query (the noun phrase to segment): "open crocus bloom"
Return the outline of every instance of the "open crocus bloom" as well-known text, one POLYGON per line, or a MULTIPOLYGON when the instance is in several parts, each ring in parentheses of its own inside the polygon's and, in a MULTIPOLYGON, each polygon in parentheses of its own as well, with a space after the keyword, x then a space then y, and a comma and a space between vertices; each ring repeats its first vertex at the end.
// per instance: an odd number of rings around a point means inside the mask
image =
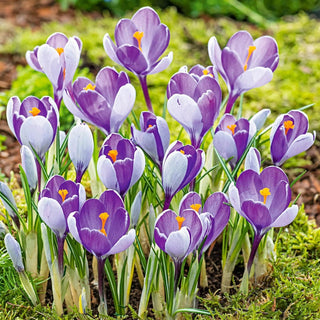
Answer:
POLYGON ((307 116, 303 111, 293 110, 286 114, 281 115, 277 118, 272 127, 270 135, 270 151, 272 160, 274 164, 280 166, 288 159, 306 150, 311 147, 314 142, 315 138, 315 134, 307 133, 309 125, 307 116))
POLYGON ((125 209, 123 202, 118 193, 113 190, 107 190, 101 194, 100 199, 90 199, 86 201, 80 210, 70 215, 68 219, 68 225, 71 233, 75 239, 85 247, 87 251, 104 260, 107 256, 118 253, 127 249, 133 242, 135 238, 135 232, 133 228, 128 232, 130 221, 129 215, 125 209))
POLYGON ((220 87, 217 81, 210 72, 199 65, 190 70, 190 73, 184 72, 178 72, 170 79, 167 90, 167 95, 168 99, 167 106, 168 110, 172 117, 184 127, 190 137, 192 145, 196 148, 200 147, 203 137, 213 125, 220 111, 221 98, 222 96, 220 87), (201 69, 202 72, 207 71, 200 78, 201 69))
POLYGON ((121 19, 118 23, 115 29, 115 45, 108 34, 105 35, 103 41, 105 51, 111 59, 137 75, 144 76, 148 74, 155 74, 167 68, 170 64, 172 60, 172 53, 162 59, 158 60, 168 46, 170 38, 170 33, 168 27, 160 22, 158 14, 151 7, 145 7, 138 10, 131 19, 121 19))
POLYGON ((215 66, 228 86, 229 93, 229 97, 226 108, 226 113, 230 112, 235 101, 241 94, 251 89, 262 86, 271 81, 274 72, 278 65, 279 60, 278 47, 275 39, 269 36, 263 36, 255 40, 253 40, 251 35, 246 31, 239 31, 230 38, 225 48, 222 51, 215 37, 213 37, 209 40, 208 47, 209 56, 213 65, 215 66))
POLYGON ((49 97, 43 97, 41 100, 30 95, 29 97, 25 98, 21 104, 19 97, 12 97, 9 101, 6 110, 8 126, 14 134, 21 145, 26 145, 31 149, 32 146, 38 155, 42 160, 54 140, 57 130, 59 118, 59 111, 53 99, 49 97))
POLYGON ((230 214, 230 207, 225 203, 228 203, 228 200, 225 194, 221 192, 216 192, 210 195, 207 199, 202 209, 202 205, 201 198, 199 194, 195 192, 188 192, 182 199, 180 203, 179 210, 179 215, 183 216, 183 211, 192 209, 198 212, 200 218, 202 222, 202 233, 197 246, 198 247, 202 245, 201 250, 201 254, 206 251, 211 244, 221 233, 227 224, 229 220, 230 214))
POLYGON ((85 77, 80 77, 73 83, 71 93, 67 89, 63 95, 65 104, 70 112, 81 119, 90 123, 96 126, 100 129, 107 135, 114 132, 118 132, 122 124, 130 112, 134 104, 136 95, 134 87, 130 83, 128 75, 124 72, 119 73, 114 69, 109 67, 105 67, 98 72, 95 83, 85 77))
POLYGON ((82 46, 81 40, 75 36, 68 39, 63 33, 58 32, 51 35, 47 40, 46 44, 37 47, 32 51, 27 51, 26 55, 26 59, 29 65, 35 70, 45 73, 52 84, 54 89, 54 99, 59 109, 64 88, 70 89, 75 71, 79 63, 82 46))
POLYGON ((141 149, 135 146, 131 140, 123 138, 120 134, 113 133, 106 138, 100 151, 97 166, 97 172, 102 182, 106 188, 116 190, 123 197, 130 188, 140 179, 145 167, 145 158, 141 149))

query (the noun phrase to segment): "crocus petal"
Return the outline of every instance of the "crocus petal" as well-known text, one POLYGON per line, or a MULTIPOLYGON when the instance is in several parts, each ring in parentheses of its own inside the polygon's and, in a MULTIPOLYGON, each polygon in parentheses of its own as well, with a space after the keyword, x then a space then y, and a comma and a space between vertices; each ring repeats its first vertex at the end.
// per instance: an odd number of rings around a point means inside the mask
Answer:
POLYGON ((128 234, 121 237, 118 241, 111 249, 108 253, 108 255, 116 254, 125 250, 130 246, 131 246, 135 239, 135 231, 136 230, 132 229, 128 232, 128 234))
POLYGON ((148 72, 148 74, 155 74, 160 72, 166 69, 171 63, 173 59, 173 52, 169 52, 169 54, 161 59, 159 62, 152 66, 148 72))
POLYGON ((30 67, 37 71, 42 72, 42 69, 38 61, 38 59, 36 55, 39 47, 37 47, 33 50, 35 51, 27 51, 25 56, 26 60, 30 67))
POLYGON ((145 166, 145 157, 142 150, 141 150, 138 146, 136 151, 135 151, 133 163, 133 168, 132 175, 129 187, 130 188, 139 180, 143 173, 145 166))
POLYGON ((237 160, 238 156, 237 148, 234 140, 232 136, 229 134, 223 131, 220 131, 216 132, 213 138, 213 144, 215 148, 220 155, 222 157, 227 160, 228 159, 232 157, 236 160, 237 160))
POLYGON ((234 183, 231 183, 228 192, 230 202, 235 210, 240 214, 242 215, 241 205, 239 193, 238 189, 235 187, 234 183))
POLYGON ((250 169, 258 173, 258 174, 260 173, 261 159, 260 152, 255 148, 251 147, 246 157, 245 162, 245 170, 249 170, 250 169))
POLYGON ((9 232, 5 237, 4 240, 5 246, 8 253, 15 269, 19 272, 25 271, 24 270, 24 266, 22 258, 21 249, 20 245, 19 244, 9 232))
POLYGON ((188 253, 191 239, 189 230, 187 228, 183 227, 178 231, 171 232, 165 244, 165 252, 174 259, 180 261, 184 259, 188 253))
POLYGON ((78 212, 73 212, 68 216, 67 223, 69 230, 72 235, 77 242, 81 243, 81 240, 78 231, 77 225, 77 221, 75 217, 75 214, 78 215, 78 212))
POLYGON ((282 227, 286 226, 292 222, 295 218, 297 215, 298 211, 298 207, 297 205, 293 205, 292 207, 286 209, 278 218, 278 219, 271 224, 271 227, 282 227))
POLYGON ((136 226, 138 222, 140 216, 142 200, 142 191, 140 190, 137 194, 131 206, 130 215, 130 221, 132 226, 136 226))
POLYGON ((110 159, 106 158, 107 157, 103 155, 99 157, 97 164, 97 169, 98 175, 102 182, 105 186, 107 188, 113 189, 119 192, 120 190, 119 185, 114 167, 110 159))
POLYGON ((179 214, 180 216, 183 210, 192 208, 191 205, 197 204, 201 206, 201 198, 199 194, 195 192, 188 192, 181 200, 179 206, 179 214))
POLYGON ((222 67, 221 56, 221 49, 215 37, 211 37, 209 40, 208 45, 208 51, 209 57, 214 67, 215 66, 221 74, 224 80, 227 82, 226 80, 227 78, 224 71, 222 67))
POLYGON ((106 52, 109 57, 116 63, 120 65, 122 64, 118 58, 116 54, 117 47, 111 39, 108 33, 104 35, 103 41, 103 45, 106 52))
MULTIPOLYGON (((64 48, 65 66, 65 77, 64 82, 65 80, 66 84, 71 83, 75 72, 78 66, 80 58, 80 54, 81 50, 79 49, 79 45, 75 38, 70 38, 64 48)), ((79 37, 78 40, 80 41, 79 37)))
POLYGON ((81 241, 82 245, 90 252, 96 256, 101 257, 108 253, 112 247, 112 245, 108 239, 103 233, 99 231, 94 229, 85 228, 80 230, 79 229, 79 234, 81 241))
POLYGON ((16 133, 14 129, 13 118, 13 114, 17 111, 18 111, 21 105, 21 102, 19 98, 15 96, 9 99, 6 110, 6 116, 8 125, 13 134, 16 136, 16 133))
POLYGON ((28 147, 23 145, 20 150, 22 166, 26 174, 28 182, 31 192, 32 193, 36 188, 38 180, 37 169, 34 155, 32 151, 28 147))
POLYGON ((63 100, 68 110, 75 116, 85 121, 90 122, 89 117, 82 112, 81 109, 78 108, 75 101, 71 98, 70 94, 66 89, 63 93, 63 100))
POLYGON ((271 111, 269 110, 271 109, 262 109, 257 113, 250 119, 250 123, 254 123, 256 127, 256 132, 260 131, 260 130, 263 126, 265 122, 271 111))
POLYGON ((227 47, 228 47, 238 53, 240 60, 245 62, 248 52, 247 48, 253 45, 253 41, 252 37, 249 32, 245 31, 246 30, 242 30, 237 32, 228 40, 227 47))
POLYGON ((120 47, 119 47, 116 52, 118 58, 121 64, 122 65, 128 69, 136 74, 140 74, 141 73, 148 68, 148 64, 143 54, 137 47, 128 45, 124 45, 120 47))

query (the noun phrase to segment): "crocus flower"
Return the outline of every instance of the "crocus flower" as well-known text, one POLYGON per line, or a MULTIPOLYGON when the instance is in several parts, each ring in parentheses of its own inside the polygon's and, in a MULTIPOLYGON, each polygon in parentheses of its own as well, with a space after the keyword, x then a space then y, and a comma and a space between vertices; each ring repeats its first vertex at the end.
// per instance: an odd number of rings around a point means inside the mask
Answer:
POLYGON ((85 200, 86 196, 84 188, 81 184, 77 184, 70 180, 65 180, 62 176, 56 175, 49 180, 41 193, 41 198, 38 204, 38 211, 41 218, 55 234, 57 238, 58 248, 58 263, 61 274, 63 270, 63 247, 64 241, 69 230, 67 223, 67 220, 70 214, 75 211, 79 211, 85 200))
POLYGON ((116 190, 123 198, 126 193, 140 178, 144 170, 145 164, 145 158, 141 149, 135 146, 131 140, 123 138, 120 134, 113 133, 106 138, 100 151, 97 166, 97 170, 99 177, 106 188, 116 190))
POLYGON ((72 85, 72 91, 65 91, 63 95, 64 101, 66 106, 71 113, 83 120, 95 125, 107 135, 114 132, 118 132, 122 124, 130 112, 134 104, 136 95, 134 87, 130 83, 128 75, 124 72, 119 73, 114 69, 109 67, 105 67, 97 74, 95 83, 88 79, 80 76, 72 85))
POLYGON ((182 199, 179 206, 179 216, 183 216, 183 211, 191 209, 197 211, 202 222, 202 233, 196 248, 202 246, 199 258, 208 248, 211 244, 221 233, 227 224, 229 220, 230 214, 230 207, 225 203, 228 203, 228 200, 225 194, 221 192, 216 192, 210 195, 207 199, 202 209, 202 205, 201 198, 199 194, 195 192, 188 192, 182 199))
POLYGON ((275 70, 277 68, 279 60, 278 47, 275 39, 269 36, 263 36, 253 40, 251 35, 246 31, 239 31, 230 38, 225 48, 222 51, 215 37, 213 37, 209 40, 208 47, 209 56, 212 63, 217 69, 226 83, 229 91, 229 97, 225 112, 229 113, 237 98, 243 93, 251 89, 262 86, 271 81, 275 70))
POLYGON ((229 196, 230 202, 236 211, 248 221, 252 225, 255 235, 251 253, 248 262, 248 274, 249 274, 256 251, 261 240, 266 233, 273 227, 282 227, 291 223, 297 215, 298 207, 294 205, 288 209, 288 206, 291 200, 291 191, 289 182, 287 176, 280 167, 271 166, 264 169, 260 174, 250 169, 242 172, 237 180, 236 185, 232 184, 229 189, 229 196))
POLYGON ((258 173, 258 174, 260 173, 261 161, 261 156, 259 150, 253 147, 251 147, 245 159, 245 170, 249 170, 250 169, 258 173))
POLYGON ((31 149, 32 146, 38 155, 42 160, 54 140, 57 130, 59 118, 58 108, 52 98, 48 97, 43 97, 41 100, 33 96, 29 96, 22 101, 21 104, 19 97, 11 97, 7 105, 7 111, 6 111, 8 126, 14 134, 21 145, 26 145, 31 149))
POLYGON ((29 147, 22 145, 20 151, 21 157, 22 167, 25 172, 30 190, 31 194, 33 194, 36 189, 38 180, 37 171, 37 167, 34 155, 32 151, 31 151, 29 147))
POLYGON ((175 265, 175 278, 178 279, 182 262, 188 255, 196 249, 202 234, 202 224, 199 216, 195 210, 191 209, 184 209, 178 217, 173 210, 168 209, 159 215, 155 223, 154 234, 154 239, 159 248, 171 257, 175 265))
POLYGON ((314 142, 315 138, 315 134, 307 133, 309 125, 307 116, 303 111, 293 110, 286 114, 281 115, 277 118, 272 127, 270 135, 270 139, 271 157, 274 164, 278 166, 282 165, 286 160, 306 150, 311 147, 314 142))
POLYGON ((150 112, 142 112, 140 115, 140 123, 141 131, 136 129, 133 123, 131 126, 131 131, 134 143, 141 147, 159 167, 161 171, 163 158, 166 151, 169 145, 170 141, 170 134, 167 122, 161 117, 157 116, 150 112))
POLYGON ((45 73, 52 84, 54 89, 54 98, 59 110, 62 97, 63 91, 66 88, 70 89, 75 71, 79 63, 80 55, 82 47, 82 43, 80 39, 75 36, 68 39, 64 34, 58 32, 53 34, 47 39, 46 43, 40 46, 36 46, 33 51, 27 51, 26 55, 26 59, 29 65, 35 70, 45 73))
POLYGON ((121 19, 116 26, 114 35, 116 44, 111 40, 109 33, 105 35, 103 41, 104 48, 109 57, 116 63, 121 65, 138 76, 145 96, 149 111, 153 112, 146 81, 147 74, 154 74, 160 72, 169 66, 173 57, 171 52, 165 57, 160 60, 160 57, 166 49, 169 43, 170 35, 168 27, 160 22, 158 14, 151 7, 143 7, 137 11, 131 19, 121 19))
POLYGON ((168 110, 172 117, 184 127, 190 137, 192 145, 196 148, 200 147, 203 137, 213 125, 219 113, 222 95, 220 86, 214 77, 209 75, 209 74, 199 77, 198 73, 200 72, 201 67, 194 68, 197 72, 197 74, 192 74, 192 69, 190 70, 190 74, 186 72, 178 72, 170 79, 167 90, 167 95, 168 99, 167 106, 168 110))
POLYGON ((81 123, 73 127, 70 132, 68 140, 68 147, 69 155, 71 160, 74 165, 76 173, 76 182, 80 183, 83 175, 87 168, 92 157, 94 147, 93 138, 91 131, 87 124, 81 123))
POLYGON ((19 230, 20 227, 20 222, 18 217, 16 213, 12 208, 12 207, 15 208, 16 211, 18 211, 17 206, 11 191, 7 185, 3 182, 0 181, 0 193, 4 195, 7 199, 10 202, 11 206, 1 197, 0 198, 3 204, 9 215, 16 225, 19 230))
POLYGON ((7 233, 4 239, 4 241, 6 248, 14 267, 18 273, 22 272, 25 270, 22 258, 21 248, 19 244, 10 233, 7 233))
POLYGON ((164 210, 168 209, 170 204, 171 200, 176 193, 183 188, 192 181, 199 173, 202 169, 205 160, 205 156, 203 150, 197 149, 190 145, 184 145, 179 141, 174 141, 169 147, 164 157, 163 163, 162 178, 162 182, 163 188, 165 192, 165 197, 164 210))

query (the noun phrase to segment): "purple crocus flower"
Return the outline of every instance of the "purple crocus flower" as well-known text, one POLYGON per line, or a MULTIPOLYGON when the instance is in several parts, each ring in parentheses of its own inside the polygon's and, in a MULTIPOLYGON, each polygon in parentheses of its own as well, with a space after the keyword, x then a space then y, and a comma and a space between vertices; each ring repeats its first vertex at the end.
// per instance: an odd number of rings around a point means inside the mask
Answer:
POLYGON ((311 147, 314 142, 315 138, 315 134, 307 133, 309 125, 307 116, 304 112, 297 110, 293 110, 286 114, 281 115, 277 118, 272 127, 270 135, 270 139, 271 157, 274 164, 278 166, 282 165, 286 160, 306 150, 311 147))
POLYGON ((23 262, 20 244, 15 239, 10 233, 7 233, 4 238, 4 241, 6 249, 9 255, 14 267, 19 274, 25 270, 23 262))
POLYGON ((54 89, 54 98, 59 110, 64 88, 70 89, 73 77, 79 62, 82 45, 81 40, 75 36, 68 39, 63 33, 56 32, 47 39, 46 43, 40 46, 36 46, 33 51, 27 51, 26 55, 26 59, 29 65, 35 70, 45 73, 52 84, 54 89))
POLYGON ((269 36, 263 36, 253 40, 251 35, 246 31, 239 31, 230 38, 225 48, 222 51, 215 37, 213 37, 209 40, 208 47, 209 56, 213 65, 215 66, 228 86, 229 96, 225 112, 229 113, 237 98, 243 93, 251 89, 262 86, 271 81, 275 70, 277 68, 279 60, 278 47, 275 39, 269 36))
POLYGON ((136 95, 134 87, 130 83, 128 75, 124 72, 118 73, 114 68, 106 67, 99 71, 96 77, 96 82, 94 83, 90 80, 84 77, 80 77, 72 84, 72 93, 66 90, 63 95, 64 101, 69 111, 73 114, 81 119, 90 123, 96 126, 100 129, 107 135, 114 132, 118 132, 122 124, 130 112, 134 104, 136 95))
POLYGON ((192 145, 196 148, 200 147, 203 137, 213 125, 219 113, 222 95, 220 86, 214 77, 207 74, 200 77, 199 74, 202 66, 197 66, 190 70, 190 73, 184 72, 178 72, 170 79, 167 90, 167 95, 168 99, 167 106, 168 110, 172 117, 184 127, 190 137, 192 145), (191 73, 193 69, 197 74, 191 73))
POLYGON ((252 225, 255 235, 251 253, 248 262, 248 275, 250 271, 256 251, 263 236, 273 227, 282 227, 291 223, 297 215, 298 207, 294 205, 288 209, 288 206, 291 200, 291 191, 289 182, 287 176, 280 167, 271 166, 266 168, 260 173, 250 169, 242 172, 237 180, 236 185, 232 184, 229 189, 229 196, 230 202, 236 211, 248 221, 252 225))
POLYGON ((107 190, 101 194, 100 199, 90 199, 86 201, 80 210, 70 215, 68 219, 68 225, 71 233, 76 240, 83 245, 85 249, 95 255, 98 260, 98 281, 100 300, 100 311, 102 310, 106 313, 107 308, 104 287, 104 265, 107 257, 125 250, 132 244, 135 238, 135 231, 133 228, 128 232, 130 221, 129 215, 125 209, 123 202, 118 193, 113 190, 107 190))
POLYGON ((6 112, 8 125, 11 130, 14 134, 21 145, 25 145, 32 149, 31 145, 35 151, 41 159, 44 159, 45 154, 48 150, 55 138, 58 126, 59 116, 58 108, 52 98, 48 97, 43 97, 41 100, 30 95, 29 97, 25 98, 21 104, 19 97, 11 97, 8 103, 6 112))
POLYGON ((179 216, 183 216, 183 211, 191 209, 197 211, 202 222, 202 233, 198 243, 197 247, 202 246, 199 258, 208 249, 211 244, 221 233, 227 224, 229 220, 230 214, 230 207, 225 203, 228 203, 228 200, 225 194, 221 192, 216 192, 210 195, 207 199, 202 209, 202 205, 201 198, 199 194, 195 192, 188 192, 182 199, 180 203, 179 210, 179 216))
POLYGON ((191 209, 186 209, 181 212, 179 216, 172 210, 169 209, 162 212, 158 217, 155 223, 154 234, 154 239, 159 248, 171 257, 175 265, 175 284, 179 276, 182 262, 188 255, 196 249, 202 234, 202 224, 199 216, 195 210, 191 209))
POLYGON ((108 136, 105 140, 100 151, 97 166, 97 172, 102 182, 106 188, 116 190, 123 198, 126 193, 140 178, 144 170, 145 164, 145 158, 141 149, 135 146, 131 140, 123 138, 121 135, 114 133, 108 136))
POLYGON ((175 141, 169 146, 167 151, 164 157, 162 171, 162 183, 165 193, 165 197, 164 210, 168 209, 171 201, 174 195, 180 190, 190 183, 199 173, 202 169, 204 164, 205 158, 204 152, 200 149, 196 149, 190 145, 184 145, 179 141, 175 141))
POLYGON ((55 174, 47 183, 41 194, 41 198, 38 204, 38 211, 41 218, 55 234, 57 238, 58 248, 58 264, 61 275, 63 271, 63 249, 64 241, 69 230, 67 223, 67 220, 70 214, 75 211, 79 211, 85 200, 86 196, 84 187, 80 184, 77 184, 70 180, 66 180, 61 176, 55 174))
POLYGON ((103 40, 104 48, 109 57, 116 63, 121 65, 138 76, 145 96, 149 111, 153 112, 152 107, 147 88, 146 77, 149 74, 154 74, 160 72, 169 66, 173 57, 171 52, 165 57, 160 60, 160 57, 166 49, 169 43, 170 37, 170 33, 168 27, 160 22, 158 14, 151 7, 143 7, 137 11, 131 19, 121 19, 116 26, 114 35, 116 44, 111 40, 109 33, 105 35, 103 40))
POLYGON ((141 131, 137 130, 133 123, 131 127, 131 131, 134 143, 141 147, 159 167, 161 172, 163 158, 166 151, 169 145, 170 141, 170 134, 167 122, 161 117, 157 116, 150 112, 142 112, 140 115, 140 123, 141 131))

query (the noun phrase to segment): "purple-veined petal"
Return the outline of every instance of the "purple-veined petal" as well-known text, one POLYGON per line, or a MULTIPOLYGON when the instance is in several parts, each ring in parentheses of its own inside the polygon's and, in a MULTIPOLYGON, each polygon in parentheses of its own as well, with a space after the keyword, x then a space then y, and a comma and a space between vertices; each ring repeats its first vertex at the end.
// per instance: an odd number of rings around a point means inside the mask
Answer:
POLYGON ((137 47, 128 45, 123 45, 117 49, 116 54, 119 60, 121 65, 128 69, 136 74, 140 74, 148 68, 148 63, 145 58, 143 54, 137 47))
POLYGON ((4 241, 6 249, 9 255, 14 267, 17 271, 17 272, 21 272, 24 271, 24 266, 22 258, 21 248, 19 244, 10 233, 7 233, 4 238, 4 241))
POLYGON ((160 72, 166 69, 171 63, 173 59, 173 52, 169 52, 169 54, 168 55, 164 57, 159 61, 155 64, 151 66, 148 70, 148 74, 155 74, 160 72))
POLYGON ((251 147, 245 159, 245 170, 249 170, 250 169, 260 174, 261 158, 260 151, 259 153, 258 149, 251 147))
POLYGON ((145 157, 142 150, 138 147, 137 147, 136 151, 135 151, 133 163, 133 168, 132 175, 129 187, 130 188, 139 180, 143 173, 145 166, 145 157))
POLYGON ((108 33, 104 35, 103 41, 103 45, 106 52, 109 57, 116 63, 120 65, 122 64, 119 60, 116 53, 117 48, 113 41, 111 39, 108 33))
POLYGON ((181 261, 184 259, 189 252, 190 242, 191 244, 191 239, 189 230, 185 227, 182 227, 180 230, 170 233, 165 244, 165 252, 174 259, 181 261))
POLYGON ((286 226, 292 222, 295 218, 297 216, 298 210, 298 206, 296 205, 291 206, 293 207, 288 208, 278 217, 276 221, 274 221, 271 225, 271 227, 282 227, 286 226))
POLYGON ((99 157, 97 164, 97 169, 98 175, 100 179, 107 189, 108 188, 115 190, 119 192, 120 190, 119 185, 114 167, 110 159, 109 159, 104 155, 103 155, 99 157))
POLYGON ((125 250, 131 246, 135 239, 135 231, 136 230, 132 229, 130 230, 129 230, 128 234, 121 237, 118 241, 111 249, 108 253, 108 255, 115 254, 121 252, 125 250))
POLYGON ((67 222, 70 233, 71 233, 75 240, 81 244, 81 240, 78 232, 77 221, 75 215, 78 215, 78 212, 72 212, 68 217, 67 222))
POLYGON ((220 155, 222 157, 226 160, 232 157, 233 157, 236 162, 237 158, 237 148, 235 142, 233 138, 230 134, 223 131, 219 131, 217 132, 216 132, 213 138, 213 144, 215 148, 220 155))
POLYGON ((266 119, 269 115, 271 111, 269 110, 271 109, 262 109, 257 113, 250 119, 250 123, 254 123, 256 127, 256 131, 258 132, 263 126, 266 120, 266 119))

